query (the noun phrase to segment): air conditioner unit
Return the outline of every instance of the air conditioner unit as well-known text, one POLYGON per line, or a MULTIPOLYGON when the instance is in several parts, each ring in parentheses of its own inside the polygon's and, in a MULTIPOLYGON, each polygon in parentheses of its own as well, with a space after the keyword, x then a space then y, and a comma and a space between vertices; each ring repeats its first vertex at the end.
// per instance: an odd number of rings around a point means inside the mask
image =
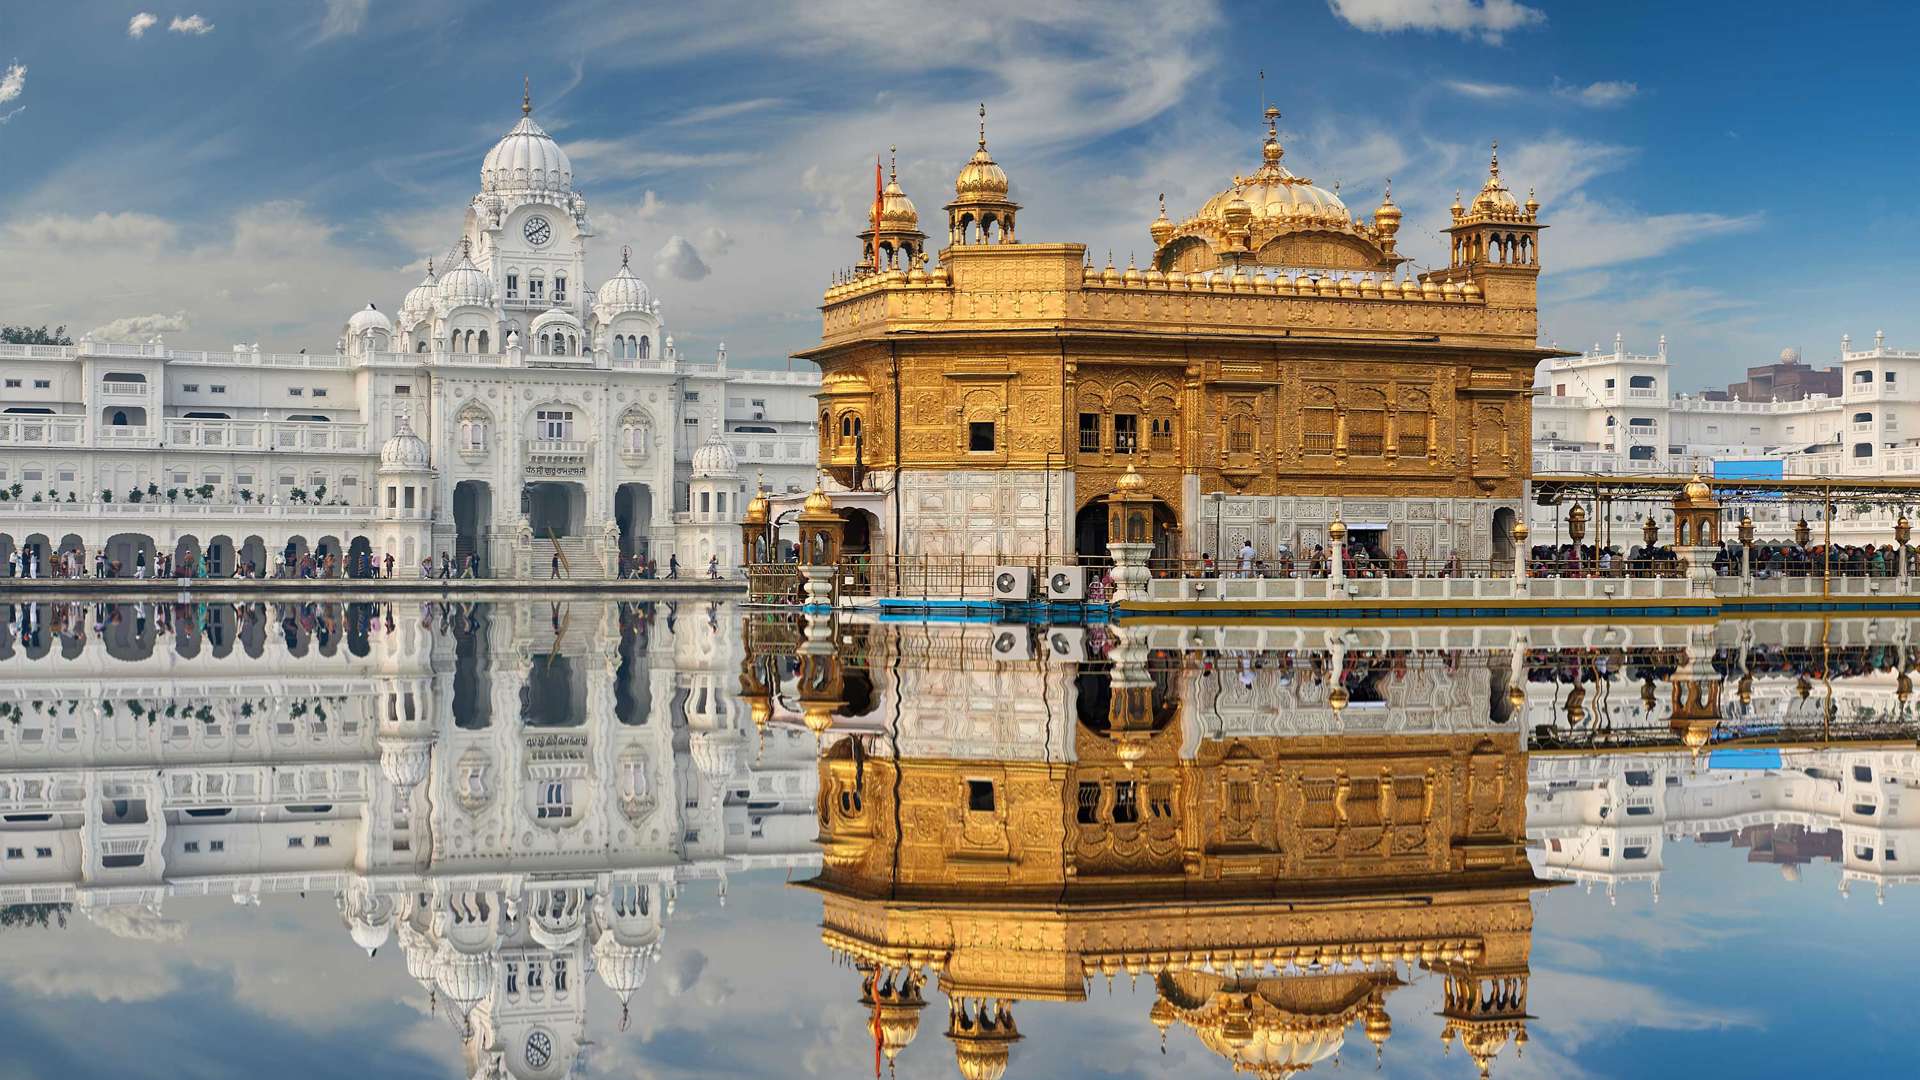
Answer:
POLYGON ((1046 581, 1046 594, 1048 599, 1056 601, 1081 601, 1086 599, 1088 572, 1086 567, 1068 565, 1057 565, 1049 568, 1046 581))
POLYGON ((991 644, 994 658, 999 661, 1032 660, 1034 653, 1034 645, 1031 631, 1023 623, 995 626, 991 644))
POLYGON ((1045 635, 1049 659, 1060 662, 1086 662, 1089 658, 1087 643, 1087 630, 1083 627, 1060 626, 1047 628, 1045 635))
POLYGON ((994 570, 993 585, 995 598, 1004 601, 1026 602, 1033 597, 1033 572, 1030 567, 1014 566, 996 566, 994 570))

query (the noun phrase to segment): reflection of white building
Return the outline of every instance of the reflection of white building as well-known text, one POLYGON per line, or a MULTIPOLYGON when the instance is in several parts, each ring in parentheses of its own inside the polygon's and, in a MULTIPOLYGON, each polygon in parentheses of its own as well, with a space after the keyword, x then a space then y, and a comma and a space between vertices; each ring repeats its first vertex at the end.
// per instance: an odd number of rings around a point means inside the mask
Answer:
POLYGON ((522 118, 488 153, 459 239, 392 311, 367 305, 352 314, 331 350, 271 356, 250 345, 212 353, 84 340, 71 347, 0 345, 0 485, 9 500, 0 548, 107 551, 131 572, 141 553, 210 554, 220 575, 290 550, 344 555, 359 546, 411 566, 425 555, 478 553, 487 571, 503 575, 562 550, 575 577, 607 574, 618 552, 704 562, 712 546, 690 495, 694 456, 704 445, 723 445, 739 465, 706 513, 733 522, 757 473, 776 491, 807 491, 813 480, 815 373, 731 370, 723 347, 707 361, 684 357, 674 345, 660 300, 627 263, 594 289, 585 277, 593 228, 564 150, 532 118, 529 103, 522 118))
POLYGON ((429 626, 398 610, 393 630, 371 609, 263 607, 250 619, 217 604, 205 626, 135 604, 81 645, 50 610, 0 637, 0 904, 67 904, 111 929, 154 919, 173 895, 226 895, 253 904, 269 893, 332 890, 352 940, 369 951, 398 938, 407 966, 463 1041, 470 1076, 564 1076, 579 1057, 591 975, 625 1004, 662 948, 663 925, 684 882, 725 882, 738 869, 813 864, 814 741, 803 732, 754 733, 737 701, 739 654, 729 627, 688 606, 668 625, 615 605, 500 605, 471 625, 429 626))
POLYGON ((1843 891, 1858 883, 1882 894, 1889 884, 1920 881, 1920 800, 1900 797, 1920 788, 1920 755, 1910 750, 1858 748, 1783 752, 1777 768, 1714 769, 1684 753, 1533 757, 1529 770, 1528 837, 1537 872, 1544 878, 1600 885, 1611 898, 1622 883, 1647 882, 1657 900, 1665 843, 1687 839, 1707 843, 1734 843, 1751 849, 1750 860, 1777 863, 1789 878, 1798 879, 1798 865, 1817 857, 1839 864, 1843 891))

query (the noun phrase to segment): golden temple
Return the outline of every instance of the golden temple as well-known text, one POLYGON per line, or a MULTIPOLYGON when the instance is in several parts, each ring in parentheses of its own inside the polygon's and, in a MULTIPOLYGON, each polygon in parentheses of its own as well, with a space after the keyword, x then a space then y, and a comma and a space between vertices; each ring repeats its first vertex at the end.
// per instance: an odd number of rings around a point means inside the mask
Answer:
POLYGON ((1093 266, 1084 245, 1019 240, 1012 181, 989 149, 983 109, 976 149, 956 178, 945 245, 930 268, 917 210, 895 175, 877 185, 858 268, 826 289, 820 344, 795 355, 821 366, 819 461, 843 490, 833 497, 850 522, 848 554, 1036 557, 1107 554, 1105 498, 1132 467, 1153 499, 1156 553, 1192 557, 1245 538, 1265 553, 1326 543, 1330 523, 1344 521, 1352 543, 1420 558, 1503 558, 1529 474, 1530 384, 1536 362, 1557 353, 1536 345, 1541 222, 1537 200, 1517 201, 1502 177, 1496 151, 1478 195, 1451 208, 1447 265, 1409 275, 1397 242, 1403 214, 1389 192, 1364 222, 1333 193, 1285 168, 1275 109, 1268 109, 1260 163, 1178 223, 1162 210, 1149 227, 1155 254, 1145 267, 1093 266))

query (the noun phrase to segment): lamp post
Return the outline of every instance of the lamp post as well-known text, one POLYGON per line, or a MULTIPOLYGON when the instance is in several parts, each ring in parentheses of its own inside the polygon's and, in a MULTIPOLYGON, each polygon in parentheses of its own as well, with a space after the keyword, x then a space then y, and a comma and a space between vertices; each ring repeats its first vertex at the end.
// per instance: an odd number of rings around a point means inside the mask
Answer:
POLYGON ((1331 589, 1337 592, 1344 592, 1345 582, 1345 562, 1347 527, 1342 520, 1336 518, 1328 525, 1328 537, 1332 546, 1329 578, 1331 589))
POLYGON ((1224 492, 1210 493, 1208 497, 1212 503, 1215 513, 1215 542, 1213 546, 1213 554, 1216 561, 1215 565, 1219 568, 1224 560, 1225 554, 1222 549, 1222 508, 1226 497, 1224 492))
POLYGON ((1752 579, 1751 550, 1755 534, 1755 526, 1750 516, 1744 511, 1736 533, 1742 546, 1742 563, 1741 572, 1744 591, 1751 592, 1752 579))
POLYGON ((1897 520, 1894 532, 1899 551, 1898 579, 1900 591, 1904 594, 1908 589, 1908 547, 1911 536, 1911 523, 1903 512, 1897 520))
POLYGON ((1514 559, 1513 572, 1516 590, 1525 590, 1527 583, 1528 551, 1527 544, 1531 531, 1524 521, 1516 521, 1510 532, 1513 543, 1513 553, 1514 559))

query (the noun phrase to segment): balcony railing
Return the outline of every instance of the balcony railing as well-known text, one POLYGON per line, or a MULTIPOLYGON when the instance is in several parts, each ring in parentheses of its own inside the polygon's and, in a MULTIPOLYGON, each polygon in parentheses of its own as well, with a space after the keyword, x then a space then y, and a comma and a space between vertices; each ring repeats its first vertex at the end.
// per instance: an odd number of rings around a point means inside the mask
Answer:
POLYGON ((185 419, 168 419, 164 427, 164 443, 170 448, 188 449, 363 452, 367 445, 366 424, 283 421, 248 421, 185 419))
POLYGON ((150 390, 149 384, 142 382, 131 382, 110 381, 101 383, 99 389, 103 395, 114 397, 147 397, 150 390))
POLYGON ((0 445, 45 446, 67 446, 76 447, 84 445, 85 418, 73 416, 0 416, 0 445))
POLYGON ((727 433, 726 439, 740 464, 804 464, 812 462, 817 454, 818 440, 811 434, 797 433, 735 433, 727 433))

